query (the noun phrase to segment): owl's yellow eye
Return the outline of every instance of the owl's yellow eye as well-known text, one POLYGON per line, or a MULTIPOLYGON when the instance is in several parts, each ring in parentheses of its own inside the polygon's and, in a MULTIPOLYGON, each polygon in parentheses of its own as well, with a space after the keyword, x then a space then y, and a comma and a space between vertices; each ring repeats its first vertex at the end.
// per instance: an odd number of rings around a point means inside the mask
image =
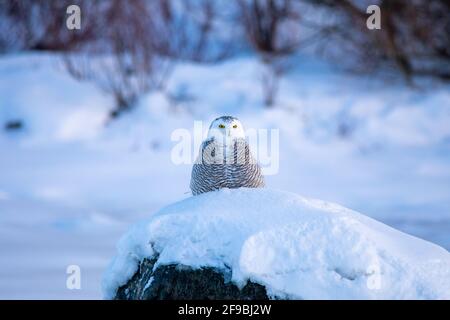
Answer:
POLYGON ((233 124, 233 128, 237 128, 237 127, 236 123, 234 126, 233 124))
POLYGON ((222 129, 225 128, 225 125, 221 124, 218 126, 218 127, 222 129))

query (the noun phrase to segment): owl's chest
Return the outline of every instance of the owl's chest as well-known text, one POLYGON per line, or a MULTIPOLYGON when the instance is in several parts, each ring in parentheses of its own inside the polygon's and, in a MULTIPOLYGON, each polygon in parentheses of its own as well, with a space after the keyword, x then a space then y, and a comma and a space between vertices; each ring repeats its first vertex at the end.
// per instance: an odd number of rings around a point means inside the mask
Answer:
POLYGON ((234 164, 236 159, 236 155, 237 155, 235 148, 234 148, 230 146, 224 146, 218 145, 220 146, 215 146, 211 154, 211 160, 212 158, 214 164, 234 164))

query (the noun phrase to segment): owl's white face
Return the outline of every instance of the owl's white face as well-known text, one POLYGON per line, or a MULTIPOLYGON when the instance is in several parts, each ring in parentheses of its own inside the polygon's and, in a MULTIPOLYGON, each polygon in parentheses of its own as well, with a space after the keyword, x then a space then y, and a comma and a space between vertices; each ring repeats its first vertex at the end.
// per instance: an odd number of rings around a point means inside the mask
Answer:
POLYGON ((225 116, 215 119, 211 124, 208 133, 208 139, 213 138, 217 141, 227 143, 228 141, 240 138, 245 139, 245 134, 243 126, 239 120, 232 117, 225 116))

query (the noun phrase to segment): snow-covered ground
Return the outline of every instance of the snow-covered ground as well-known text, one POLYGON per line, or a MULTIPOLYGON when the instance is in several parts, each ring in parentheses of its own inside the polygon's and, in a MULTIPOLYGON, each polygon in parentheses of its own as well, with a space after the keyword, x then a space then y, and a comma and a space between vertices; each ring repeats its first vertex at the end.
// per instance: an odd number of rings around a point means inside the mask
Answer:
POLYGON ((243 189, 237 190, 225 189, 192 197, 165 207, 146 221, 138 223, 119 241, 118 253, 105 273, 103 284, 105 298, 113 299, 117 289, 133 276, 143 258, 150 258, 157 254, 158 258, 155 267, 174 263, 194 268, 213 267, 231 274, 231 281, 242 287, 250 280, 265 286, 270 297, 289 299, 450 299, 450 253, 441 247, 403 233, 358 213, 332 203, 300 197, 292 193, 270 189, 243 189))
POLYGON ((143 97, 135 111, 105 126, 105 120, 113 102, 92 84, 78 82, 66 75, 57 56, 24 54, 0 57, 0 125, 9 120, 22 119, 26 125, 23 131, 0 131, 0 298, 101 298, 100 278, 115 250, 118 239, 132 223, 147 217, 161 207, 189 196, 190 165, 176 165, 171 160, 171 151, 175 144, 171 139, 172 131, 181 128, 193 130, 194 120, 208 121, 227 113, 239 117, 247 128, 276 128, 280 130, 279 172, 266 178, 268 186, 338 203, 373 217, 391 226, 450 249, 450 91, 448 87, 429 84, 423 89, 416 90, 382 80, 341 74, 326 64, 307 57, 298 57, 282 80, 277 105, 270 110, 263 107, 260 87, 261 64, 253 57, 242 57, 214 65, 178 64, 170 78, 166 94, 156 92, 143 97), (67 290, 66 285, 66 267, 72 264, 81 266, 81 290, 67 290))

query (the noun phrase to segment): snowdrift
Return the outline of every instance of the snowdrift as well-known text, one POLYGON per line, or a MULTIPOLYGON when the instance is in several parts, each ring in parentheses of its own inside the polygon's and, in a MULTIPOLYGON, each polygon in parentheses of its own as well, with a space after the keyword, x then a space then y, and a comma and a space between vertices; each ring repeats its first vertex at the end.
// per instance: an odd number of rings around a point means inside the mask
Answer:
POLYGON ((264 286, 271 298, 291 299, 450 299, 450 252, 436 245, 401 232, 356 212, 332 203, 304 198, 292 193, 268 189, 246 189, 230 190, 225 189, 189 198, 168 206, 153 215, 146 221, 136 224, 119 242, 117 256, 113 259, 104 275, 103 284, 104 298, 114 298, 118 288, 126 283, 135 274, 140 263, 143 259, 159 255, 154 267, 173 264, 188 266, 194 269, 208 267, 231 271, 231 281, 239 287, 244 285, 248 280, 264 286))

